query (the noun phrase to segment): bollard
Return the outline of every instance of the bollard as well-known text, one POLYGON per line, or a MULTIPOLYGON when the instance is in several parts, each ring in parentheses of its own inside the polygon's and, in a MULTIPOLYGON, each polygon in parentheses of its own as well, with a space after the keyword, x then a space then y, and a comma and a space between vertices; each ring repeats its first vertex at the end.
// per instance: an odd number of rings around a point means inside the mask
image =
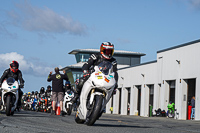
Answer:
POLYGON ((192 106, 188 105, 188 120, 192 119, 191 118, 191 112, 192 106))

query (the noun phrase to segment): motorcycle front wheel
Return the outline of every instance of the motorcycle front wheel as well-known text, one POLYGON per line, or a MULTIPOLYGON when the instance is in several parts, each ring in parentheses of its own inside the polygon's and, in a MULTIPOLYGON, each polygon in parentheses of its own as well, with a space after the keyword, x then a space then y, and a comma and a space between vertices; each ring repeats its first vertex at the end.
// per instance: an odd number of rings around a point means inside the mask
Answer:
POLYGON ((69 105, 69 108, 67 110, 67 115, 71 115, 72 109, 72 105, 69 105))
POLYGON ((95 96, 95 98, 94 103, 95 101, 94 106, 95 107, 93 107, 91 115, 87 118, 86 119, 86 125, 91 126, 92 126, 99 117, 99 116, 101 109, 103 100, 103 96, 102 95, 99 95, 95 96))
POLYGON ((11 115, 11 96, 9 94, 6 99, 6 115, 9 116, 11 115))

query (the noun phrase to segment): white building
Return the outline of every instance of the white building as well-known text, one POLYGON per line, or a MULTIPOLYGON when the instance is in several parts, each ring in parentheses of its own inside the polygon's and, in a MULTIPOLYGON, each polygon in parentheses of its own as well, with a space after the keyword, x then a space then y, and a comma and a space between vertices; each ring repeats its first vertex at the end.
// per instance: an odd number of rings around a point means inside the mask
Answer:
POLYGON ((119 75, 118 88, 117 92, 109 102, 106 109, 106 113, 111 113, 110 107, 114 107, 112 113, 115 114, 128 115, 126 114, 135 115, 139 115, 145 117, 149 117, 149 105, 153 105, 153 110, 160 108, 163 110, 167 111, 167 106, 169 101, 173 101, 178 114, 177 118, 185 120, 187 119, 188 102, 190 102, 191 97, 195 95, 195 113, 195 119, 200 120, 200 102, 200 45, 200 39, 195 41, 191 42, 174 47, 167 49, 162 50, 157 52, 157 60, 150 62, 141 64, 134 66, 119 69, 118 71, 119 75), (128 105, 130 109, 128 112, 128 105))

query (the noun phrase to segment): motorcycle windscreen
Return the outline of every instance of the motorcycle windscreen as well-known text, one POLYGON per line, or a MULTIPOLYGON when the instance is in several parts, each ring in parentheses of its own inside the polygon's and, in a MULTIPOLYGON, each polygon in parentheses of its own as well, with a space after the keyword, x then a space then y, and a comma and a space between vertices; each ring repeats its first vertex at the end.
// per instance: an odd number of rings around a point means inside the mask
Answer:
POLYGON ((14 84, 13 83, 15 82, 15 79, 11 77, 9 77, 6 81, 8 82, 6 83, 10 86, 14 84))
POLYGON ((112 68, 112 64, 111 63, 107 61, 105 61, 101 62, 98 66, 99 70, 106 75, 108 75, 109 74, 109 70, 112 68))

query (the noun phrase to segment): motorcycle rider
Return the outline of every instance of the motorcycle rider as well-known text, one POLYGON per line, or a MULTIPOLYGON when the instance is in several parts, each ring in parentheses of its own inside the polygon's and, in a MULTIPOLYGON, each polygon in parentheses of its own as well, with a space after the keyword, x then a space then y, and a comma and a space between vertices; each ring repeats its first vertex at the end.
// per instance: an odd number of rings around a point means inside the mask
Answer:
POLYGON ((49 84, 47 87, 46 93, 47 97, 50 97, 51 95, 51 86, 49 84))
POLYGON ((69 93, 70 94, 72 90, 72 89, 70 81, 66 81, 65 84, 65 92, 69 93))
POLYGON ((22 77, 22 73, 19 69, 19 63, 17 61, 13 60, 10 64, 10 68, 5 70, 3 74, 0 79, 0 88, 4 80, 10 77, 12 77, 17 81, 19 80, 20 81, 19 93, 18 106, 17 105, 18 112, 21 105, 21 100, 23 93, 23 92, 20 88, 23 88, 24 84, 25 81, 24 81, 22 77))
POLYGON ((33 90, 31 93, 31 98, 34 99, 35 97, 35 92, 33 90))
POLYGON ((90 75, 89 70, 93 70, 94 66, 98 66, 102 61, 108 61, 112 63, 113 67, 113 72, 115 72, 115 77, 116 83, 114 91, 119 86, 117 85, 118 79, 117 66, 117 62, 115 58, 113 58, 114 50, 114 45, 112 43, 108 42, 103 42, 100 47, 100 52, 95 54, 92 54, 86 63, 82 66, 83 75, 84 76, 80 78, 76 84, 76 88, 74 90, 74 94, 75 94, 74 98, 72 98, 71 102, 75 104, 80 95, 83 85, 87 79, 88 79, 90 75))
POLYGON ((40 92, 40 98, 42 98, 46 96, 45 93, 45 88, 43 87, 41 87, 40 92))
POLYGON ((38 95, 38 91, 35 91, 35 97, 38 101, 39 96, 38 95))

